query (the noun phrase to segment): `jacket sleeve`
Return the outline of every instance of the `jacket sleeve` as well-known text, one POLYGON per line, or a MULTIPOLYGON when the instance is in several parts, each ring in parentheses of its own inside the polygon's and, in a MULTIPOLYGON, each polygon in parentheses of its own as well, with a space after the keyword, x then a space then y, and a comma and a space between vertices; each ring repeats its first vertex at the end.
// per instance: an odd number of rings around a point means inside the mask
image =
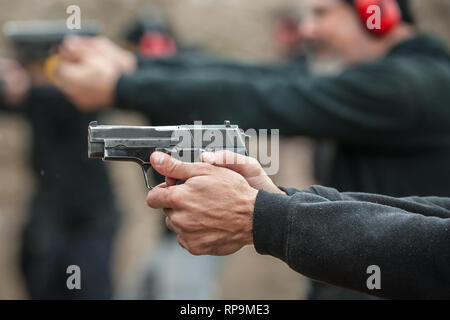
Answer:
POLYGON ((209 71, 213 70, 218 71, 231 71, 239 73, 243 75, 246 74, 262 75, 268 72, 290 71, 295 64, 297 70, 301 69, 306 72, 305 64, 300 59, 296 62, 269 64, 261 64, 249 63, 237 60, 227 59, 218 59, 206 54, 196 52, 192 53, 188 53, 180 54, 174 57, 166 58, 146 59, 138 58, 138 67, 141 71, 145 70, 149 72, 162 68, 171 71, 186 72, 204 70, 209 71))
MULTIPOLYGON (((51 85, 44 85, 40 86, 34 86, 30 87, 25 100, 21 104, 13 106, 6 104, 0 96, 0 111, 5 111, 9 113, 22 115, 28 118, 35 119, 39 118, 45 115, 49 118, 58 119, 62 121, 71 121, 79 112, 69 101, 59 89, 51 85)), ((97 113, 91 113, 92 116, 97 113)))
POLYGON ((377 195, 350 193, 340 193, 333 189, 315 186, 303 191, 287 190, 288 196, 275 195, 260 191, 255 205, 253 230, 255 249, 262 254, 268 254, 283 260, 294 270, 316 280, 351 289, 388 299, 450 299, 450 269, 448 264, 450 260, 450 199, 440 198, 410 198, 398 199, 377 195), (368 266, 379 266, 381 273, 381 290, 369 290, 366 283, 371 275, 367 273, 368 266))
POLYGON ((118 104, 123 107, 141 111, 152 119, 169 124, 183 123, 192 118, 211 123, 221 123, 225 119, 230 120, 244 128, 253 128, 280 129, 281 135, 305 135, 353 141, 382 141, 386 143, 395 143, 397 138, 413 136, 419 134, 413 129, 418 121, 419 113, 415 97, 410 93, 415 91, 408 79, 408 73, 403 66, 393 62, 382 61, 349 70, 337 77, 315 77, 300 74, 296 77, 273 73, 263 76, 223 70, 195 70, 175 72, 152 71, 145 69, 129 76, 123 76, 118 82, 116 90, 118 104))
POLYGON ((8 106, 5 100, 2 86, 3 86, 2 82, 0 80, 0 111, 9 111, 10 107, 9 109, 8 106))

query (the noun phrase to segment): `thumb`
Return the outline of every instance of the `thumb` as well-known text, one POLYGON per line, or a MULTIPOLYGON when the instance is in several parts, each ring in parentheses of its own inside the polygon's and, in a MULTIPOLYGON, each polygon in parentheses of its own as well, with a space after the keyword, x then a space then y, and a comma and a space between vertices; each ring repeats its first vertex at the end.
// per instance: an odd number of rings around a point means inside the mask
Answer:
POLYGON ((150 161, 153 168, 160 174, 169 178, 180 180, 187 180, 193 177, 198 176, 210 175, 214 167, 208 164, 204 163, 186 163, 173 158, 171 156, 161 152, 155 152, 150 156, 150 161))
POLYGON ((90 46, 90 42, 88 37, 82 37, 74 35, 66 36, 62 44, 59 48, 59 53, 64 60, 75 62, 81 61, 85 54, 94 51, 90 46))

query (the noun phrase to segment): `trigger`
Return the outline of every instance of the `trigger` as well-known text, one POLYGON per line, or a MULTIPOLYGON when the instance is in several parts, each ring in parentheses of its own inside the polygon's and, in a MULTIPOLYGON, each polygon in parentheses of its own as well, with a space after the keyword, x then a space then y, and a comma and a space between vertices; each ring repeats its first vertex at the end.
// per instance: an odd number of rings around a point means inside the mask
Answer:
POLYGON ((143 167, 142 168, 146 185, 146 187, 150 190, 154 189, 150 185, 148 171, 150 170, 151 166, 150 164, 145 164, 141 166, 143 167))
POLYGON ((172 156, 175 152, 176 154, 176 149, 174 148, 156 148, 155 152, 156 151, 161 152, 172 156))

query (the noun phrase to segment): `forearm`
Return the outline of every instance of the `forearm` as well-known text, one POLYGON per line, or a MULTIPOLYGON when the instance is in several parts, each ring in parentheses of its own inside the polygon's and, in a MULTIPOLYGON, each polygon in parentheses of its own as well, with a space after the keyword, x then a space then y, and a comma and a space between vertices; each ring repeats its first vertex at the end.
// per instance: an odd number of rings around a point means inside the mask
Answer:
POLYGON ((221 123, 226 119, 238 124, 244 128, 271 128, 272 113, 261 110, 256 114, 258 102, 267 94, 249 90, 253 77, 249 75, 243 77, 234 72, 210 71, 169 72, 161 69, 157 69, 150 72, 139 72, 133 75, 121 78, 118 83, 116 91, 118 104, 123 107, 141 111, 155 122, 171 124, 182 123, 194 120, 201 120, 205 123, 221 123))
MULTIPOLYGON (((237 60, 215 58, 215 57, 200 53, 187 53, 168 58, 148 59, 142 58, 138 58, 138 68, 141 70, 145 69, 150 70, 175 71, 181 71, 185 72, 202 70, 205 71, 223 71, 227 72, 232 71, 244 75, 252 74, 263 75, 269 72, 276 72, 292 70, 292 65, 282 63, 264 64, 248 63, 237 60)), ((298 66, 295 70, 299 70, 298 66)))
POLYGON ((220 70, 165 71, 161 69, 140 71, 132 75, 120 77, 116 89, 116 100, 119 106, 141 111, 158 123, 182 123, 193 120, 202 120, 206 122, 220 122, 227 119, 239 124, 243 128, 253 128, 280 129, 281 135, 304 135, 330 138, 347 141, 371 141, 385 145, 397 141, 391 137, 399 131, 409 132, 412 140, 416 133, 411 129, 417 118, 417 110, 411 105, 397 103, 394 92, 397 82, 390 86, 386 85, 381 99, 369 99, 375 92, 367 83, 363 70, 336 79, 332 78, 314 77, 305 74, 287 75, 282 72, 267 73, 265 76, 220 70))
POLYGON ((450 200, 435 198, 421 199, 417 198, 397 199, 382 196, 358 194, 340 194, 336 190, 319 187, 314 187, 308 190, 295 193, 288 189, 289 196, 274 195, 260 192, 255 206, 254 223, 254 236, 255 246, 259 253, 273 255, 288 263, 291 268, 313 279, 387 298, 450 298, 450 271, 447 266, 450 259, 450 200), (378 265, 381 270, 381 290, 369 291, 366 284, 369 275, 365 272, 370 265, 378 265))
MULTIPOLYGON (((176 124, 194 120, 201 120, 205 123, 219 123, 226 119, 239 124, 241 128, 270 129, 280 129, 281 135, 327 135, 327 133, 336 132, 335 121, 327 114, 308 101, 306 92, 310 91, 307 81, 295 80, 291 76, 287 77, 282 74, 274 73, 268 74, 264 77, 247 74, 243 75, 232 71, 202 70, 183 72, 169 72, 158 69, 151 71, 144 71, 128 76, 124 76, 120 78, 116 87, 116 100, 119 106, 143 112, 156 123, 176 124)), ((345 125, 340 127, 339 131, 346 131, 345 125)))

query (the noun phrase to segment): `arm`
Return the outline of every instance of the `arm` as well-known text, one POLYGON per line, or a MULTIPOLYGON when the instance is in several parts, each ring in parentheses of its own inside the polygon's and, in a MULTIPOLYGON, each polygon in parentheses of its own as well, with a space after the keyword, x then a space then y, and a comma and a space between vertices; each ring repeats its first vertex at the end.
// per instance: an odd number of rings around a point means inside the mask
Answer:
POLYGON ((60 87, 81 110, 97 110, 117 103, 120 107, 141 111, 157 123, 185 123, 193 119, 212 123, 228 119, 244 128, 279 128, 282 135, 305 135, 328 138, 348 142, 381 145, 385 147, 414 147, 429 146, 429 141, 443 141, 434 137, 448 136, 448 120, 450 116, 445 99, 436 99, 440 92, 446 92, 448 85, 448 62, 413 55, 407 56, 392 55, 368 64, 349 69, 338 77, 315 77, 297 73, 272 72, 264 76, 212 68, 191 68, 187 71, 143 68, 130 75, 133 68, 123 68, 121 64, 129 54, 118 53, 114 59, 106 59, 109 49, 103 54, 90 49, 71 60, 70 55, 59 64, 55 72, 60 87))
POLYGON ((444 108, 433 108, 432 100, 425 100, 428 96, 435 97, 438 88, 445 91, 448 85, 447 64, 427 63, 423 58, 414 56, 398 58, 394 55, 371 63, 350 69, 337 77, 313 77, 300 72, 269 72, 263 75, 252 72, 238 72, 234 69, 210 68, 146 68, 130 74, 131 69, 121 67, 119 61, 127 60, 122 52, 112 59, 105 59, 108 55, 108 50, 103 54, 90 49, 77 55, 78 59, 70 59, 70 55, 59 64, 55 71, 58 82, 62 89, 81 110, 91 110, 116 104, 122 107, 143 112, 155 123, 185 123, 192 120, 202 120, 211 124, 226 119, 239 124, 242 128, 254 128, 279 129, 282 135, 306 135, 350 142, 382 145, 386 147, 402 145, 417 146, 423 141, 429 141, 424 133, 447 134, 449 129, 447 124, 448 114, 437 116, 444 108), (443 120, 442 128, 438 128, 429 121, 423 122, 420 106, 431 105, 427 110, 427 118, 443 120), (428 79, 435 79, 432 84, 428 79))
POLYGON ((434 198, 412 198, 398 199, 382 196, 362 194, 341 194, 335 190, 321 187, 313 187, 305 191, 287 190, 288 196, 276 195, 260 191, 255 204, 253 232, 255 247, 259 253, 272 255, 285 261, 292 269, 317 280, 387 298, 450 298, 450 273, 448 267, 450 256, 450 199, 434 198), (369 291, 366 286, 366 281, 370 275, 365 272, 370 265, 378 265, 381 269, 381 290, 369 291))
POLYGON ((237 60, 227 59, 221 59, 199 52, 189 52, 185 53, 181 53, 176 56, 168 58, 146 59, 138 58, 138 70, 153 70, 161 68, 165 71, 183 71, 183 72, 204 70, 209 71, 232 71, 244 76, 250 74, 263 76, 271 72, 288 72, 294 69, 297 71, 307 72, 306 63, 302 61, 284 63, 262 64, 249 63, 237 60))
POLYGON ((15 61, 10 59, 0 58, 0 110, 12 111, 13 112, 19 109, 28 96, 30 85, 30 80, 28 75, 24 69, 15 61))
POLYGON ((215 122, 229 119, 244 128, 279 128, 282 134, 289 135, 300 134, 346 140, 388 141, 394 143, 392 136, 399 132, 407 132, 414 136, 413 126, 418 119, 418 112, 414 98, 410 93, 404 70, 394 71, 396 64, 379 63, 351 70, 336 78, 316 77, 301 75, 295 78, 273 73, 268 76, 243 75, 238 73, 212 70, 191 70, 187 72, 152 72, 144 69, 132 75, 120 77, 116 89, 116 100, 120 106, 141 111, 158 122, 177 123, 195 117, 206 122, 215 122))
POLYGON ((155 152, 151 158, 153 167, 161 174, 167 177, 167 183, 150 191, 147 198, 148 205, 154 208, 164 208, 167 226, 178 234, 180 244, 193 254, 227 255, 235 252, 244 246, 253 244, 259 253, 272 255, 284 261, 296 271, 317 280, 387 298, 450 298, 450 292, 450 246, 450 199, 438 198, 410 198, 398 199, 377 195, 350 193, 340 193, 336 190, 317 186, 303 191, 285 188, 282 193, 264 174, 260 165, 248 158, 223 152, 203 155, 203 161, 214 165, 181 163, 164 154, 155 152), (366 284, 368 279, 367 268, 375 264, 381 268, 381 290, 369 291, 366 284), (182 185, 175 185, 174 180, 188 180, 182 185))

